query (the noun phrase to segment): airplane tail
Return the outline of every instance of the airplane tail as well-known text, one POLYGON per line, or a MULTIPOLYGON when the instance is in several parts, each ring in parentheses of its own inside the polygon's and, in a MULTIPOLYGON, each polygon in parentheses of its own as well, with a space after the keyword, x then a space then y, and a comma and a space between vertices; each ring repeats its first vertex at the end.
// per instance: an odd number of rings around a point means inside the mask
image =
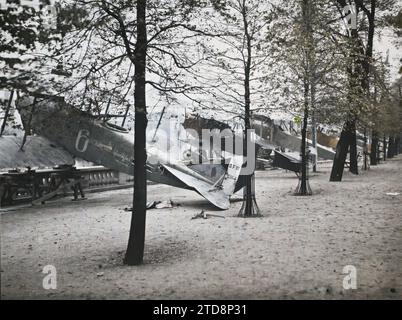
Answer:
POLYGON ((207 174, 208 167, 214 169, 218 165, 208 166, 204 165, 205 169, 200 165, 188 168, 194 172, 198 171, 205 179, 205 181, 195 177, 190 174, 185 172, 185 168, 180 169, 164 164, 163 167, 189 187, 194 189, 201 195, 217 207, 224 210, 230 207, 229 197, 234 193, 237 181, 239 177, 243 162, 243 156, 239 155, 233 155, 227 169, 218 180, 215 180, 215 184, 210 178, 211 178, 209 174, 207 174), (202 168, 204 172, 201 172, 202 168))
POLYGON ((223 180, 221 184, 223 192, 227 195, 229 196, 233 194, 235 192, 235 188, 237 181, 239 178, 243 163, 243 157, 244 156, 240 155, 233 154, 227 170, 223 178, 223 180))

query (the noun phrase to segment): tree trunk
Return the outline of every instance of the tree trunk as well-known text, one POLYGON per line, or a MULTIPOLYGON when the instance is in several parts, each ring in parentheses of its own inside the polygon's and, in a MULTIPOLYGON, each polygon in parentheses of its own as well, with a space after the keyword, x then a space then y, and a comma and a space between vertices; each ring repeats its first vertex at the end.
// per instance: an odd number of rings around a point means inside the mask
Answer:
POLYGON ((394 151, 395 156, 400 154, 400 145, 401 143, 400 136, 399 136, 395 138, 395 153, 394 151))
MULTIPOLYGON (((251 57, 251 42, 247 43, 248 47, 248 57, 246 62, 245 71, 245 79, 244 84, 245 92, 244 96, 245 100, 245 110, 244 119, 245 127, 244 134, 245 140, 244 149, 244 155, 246 159, 252 155, 247 154, 248 143, 249 143, 247 135, 248 130, 251 128, 250 115, 250 79, 251 57)), ((252 216, 252 175, 246 175, 246 191, 244 194, 245 209, 244 214, 245 217, 249 217, 252 216)))
MULTIPOLYGON (((367 14, 368 24, 367 45, 364 54, 364 58, 362 63, 363 67, 362 87, 368 98, 370 97, 370 69, 372 61, 373 53, 373 49, 375 30, 375 18, 376 12, 377 0, 370 0, 370 9, 366 10, 367 14)), ((379 150, 378 146, 379 138, 377 133, 374 129, 372 135, 372 140, 370 158, 370 165, 377 165, 379 157, 379 150)), ((364 5, 362 0, 360 4, 364 5)), ((375 96, 373 100, 376 100, 375 96)), ((356 5, 357 1, 355 0, 356 5)))
POLYGON ((368 170, 368 161, 367 157, 368 151, 367 134, 367 128, 364 128, 364 138, 363 155, 363 162, 364 160, 363 170, 368 170))
POLYGON ((374 130, 372 134, 372 139, 370 157, 370 165, 377 165, 378 163, 378 136, 376 132, 374 130))
MULTIPOLYGON (((305 104, 303 122, 301 134, 302 134, 301 141, 301 148, 300 152, 301 156, 301 175, 299 185, 296 191, 297 196, 298 195, 311 195, 311 190, 308 181, 307 171, 308 161, 308 156, 306 152, 306 147, 307 145, 306 140, 307 136, 308 116, 308 101, 306 101, 305 104)), ((308 86, 307 88, 304 90, 308 90, 308 86)))
POLYGON ((24 146, 26 142, 28 134, 29 135, 31 135, 31 125, 33 114, 35 111, 37 99, 37 97, 35 96, 32 104, 29 116, 27 122, 23 123, 24 129, 24 133, 22 141, 20 148, 20 151, 24 151, 24 146))
POLYGON ((350 135, 350 162, 349 171, 354 174, 358 176, 358 162, 357 147, 356 126, 356 122, 355 120, 351 122, 350 135))
MULTIPOLYGON (((248 14, 246 6, 246 1, 243 1, 242 6, 242 12, 244 32, 246 43, 247 54, 244 63, 244 100, 245 104, 244 121, 244 134, 245 140, 243 154, 246 160, 256 155, 251 155, 247 153, 248 147, 248 132, 251 128, 251 120, 250 107, 251 103, 250 98, 250 78, 252 58, 252 49, 251 36, 249 32, 247 17, 248 19, 248 14)), ((255 198, 254 173, 245 176, 245 188, 243 196, 243 203, 238 216, 249 217, 260 215, 259 210, 255 198)))
POLYGON ((13 100, 14 90, 11 90, 10 95, 7 106, 5 110, 5 113, 2 125, 0 131, 0 135, 1 137, 5 129, 8 117, 9 117, 9 113, 11 108, 12 100, 13 100))
POLYGON ((387 155, 387 143, 385 135, 383 138, 383 160, 386 161, 387 155))
POLYGON ((390 136, 389 138, 388 149, 388 158, 393 158, 395 154, 395 141, 394 137, 390 136))
POLYGON ((300 151, 301 161, 301 170, 299 184, 296 190, 296 195, 311 195, 311 190, 309 185, 307 173, 308 165, 308 156, 306 148, 307 146, 307 133, 309 112, 309 108, 312 104, 315 98, 314 73, 315 62, 314 60, 315 54, 313 50, 314 43, 312 35, 313 33, 310 22, 313 15, 313 8, 310 0, 303 0, 302 5, 302 9, 303 21, 305 30, 304 31, 308 40, 307 48, 305 52, 306 58, 305 72, 303 81, 304 87, 304 109, 303 122, 301 132, 301 147, 300 151))
POLYGON ((343 172, 348 151, 351 141, 351 133, 350 135, 352 125, 350 121, 346 121, 336 148, 336 153, 334 159, 330 177, 330 181, 342 181, 343 172))
MULTIPOLYGON (((358 174, 356 135, 356 118, 357 110, 360 106, 353 96, 357 93, 361 93, 363 87, 365 86, 364 81, 360 80, 361 69, 363 65, 361 58, 362 45, 359 41, 358 31, 353 27, 350 32, 350 39, 351 48, 349 53, 352 63, 348 69, 349 85, 348 100, 353 107, 349 112, 348 119, 345 123, 338 142, 331 172, 330 181, 341 181, 342 179, 345 163, 348 151, 350 150, 350 164, 349 169, 351 173, 358 174)), ((343 0, 338 0, 338 3, 345 7, 347 2, 343 0)))
POLYGON ((353 174, 358 174, 358 170, 356 126, 356 109, 360 109, 360 104, 352 98, 356 93, 360 94, 365 91, 368 95, 368 90, 369 86, 368 81, 368 73, 364 72, 365 73, 362 81, 359 81, 362 68, 365 70, 364 59, 361 58, 363 51, 362 44, 360 41, 358 33, 356 29, 352 29, 351 32, 352 47, 351 56, 353 59, 353 64, 350 68, 349 75, 350 79, 349 98, 355 109, 351 110, 350 114, 353 120, 349 121, 348 126, 349 148, 349 171, 353 174))
POLYGON ((146 106, 146 94, 145 90, 146 78, 146 58, 147 44, 146 21, 146 0, 137 0, 137 41, 135 51, 135 90, 134 94, 135 112, 135 127, 134 150, 134 184, 133 209, 128 244, 125 259, 125 263, 129 265, 137 265, 142 263, 143 259, 145 234, 147 190, 146 179, 146 162, 147 158, 146 151, 146 129, 147 125, 146 106))
POLYGON ((313 172, 317 172, 317 164, 318 156, 317 139, 317 128, 314 116, 312 118, 312 143, 313 149, 314 147, 316 151, 316 155, 314 155, 313 160, 314 158, 313 167, 313 172))

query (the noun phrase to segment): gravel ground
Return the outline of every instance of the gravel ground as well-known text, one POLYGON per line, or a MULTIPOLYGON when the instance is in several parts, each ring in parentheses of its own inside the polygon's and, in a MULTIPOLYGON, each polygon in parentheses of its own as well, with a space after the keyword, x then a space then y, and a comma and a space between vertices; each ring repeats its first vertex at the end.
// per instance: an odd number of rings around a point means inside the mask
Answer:
POLYGON ((42 205, 1 213, 1 299, 269 299, 402 299, 402 155, 357 176, 346 173, 341 183, 328 183, 330 164, 321 165, 320 172, 311 175, 310 183, 314 193, 312 197, 297 197, 292 194, 297 184, 297 179, 293 173, 276 170, 257 172, 257 200, 264 217, 247 219, 235 217, 242 203, 234 200, 228 211, 215 211, 204 199, 193 192, 160 185, 149 186, 149 200, 172 200, 180 205, 174 208, 154 209, 148 211, 144 265, 134 267, 124 266, 122 262, 129 232, 130 214, 121 209, 130 205, 132 189, 118 190, 88 195, 88 200, 73 203, 69 197, 42 205), (55 265, 57 272, 57 289, 44 290, 42 283, 45 276, 42 272, 45 265, 55 265), (345 290, 342 285, 345 276, 342 272, 345 265, 355 265, 357 273, 357 289, 345 290), (219 216, 210 216, 206 219, 190 219, 202 211, 219 216))

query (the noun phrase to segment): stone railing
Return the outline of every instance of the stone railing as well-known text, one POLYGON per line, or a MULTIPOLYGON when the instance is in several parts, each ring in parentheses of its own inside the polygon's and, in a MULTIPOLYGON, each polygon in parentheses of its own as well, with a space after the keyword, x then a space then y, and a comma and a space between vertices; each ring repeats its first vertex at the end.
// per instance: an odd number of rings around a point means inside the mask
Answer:
MULTIPOLYGON (((58 169, 45 169, 28 172, 0 172, 0 207, 10 206, 25 203, 31 202, 49 194, 54 194, 54 196, 67 195, 72 194, 71 186, 65 183, 59 183, 64 177, 63 172, 58 169)), ((85 192, 97 192, 122 188, 129 188, 133 186, 133 177, 101 166, 77 168, 74 174, 81 177, 81 186, 85 192)), ((71 176, 66 179, 71 181, 71 176)))

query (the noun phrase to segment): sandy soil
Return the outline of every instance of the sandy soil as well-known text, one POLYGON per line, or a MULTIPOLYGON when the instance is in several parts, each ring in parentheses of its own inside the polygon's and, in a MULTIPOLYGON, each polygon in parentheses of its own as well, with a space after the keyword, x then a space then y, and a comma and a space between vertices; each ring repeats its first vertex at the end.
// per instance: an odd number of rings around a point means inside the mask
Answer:
POLYGON ((149 186, 149 200, 171 200, 180 203, 180 207, 149 210, 147 218, 145 260, 143 266, 129 267, 121 264, 127 242, 131 214, 120 209, 130 205, 132 190, 120 190, 88 195, 89 200, 73 203, 69 197, 42 206, 1 213, 1 299, 29 298, 40 299, 118 299, 309 299, 402 298, 402 155, 357 176, 346 173, 341 183, 328 183, 330 164, 320 167, 320 172, 311 176, 311 186, 315 195, 308 197, 294 197, 292 193, 298 182, 294 174, 278 170, 257 172, 257 201, 265 217, 248 219, 235 217, 242 202, 234 202, 228 211, 216 211, 201 197, 192 192, 158 185, 149 186), (57 290, 46 290, 42 288, 43 267, 50 264, 57 268, 57 290), (344 275, 342 271, 347 264, 357 268, 357 290, 345 290, 342 286, 344 275), (202 210, 224 216, 205 219, 190 219, 202 210), (385 193, 400 193, 393 196, 385 193))

